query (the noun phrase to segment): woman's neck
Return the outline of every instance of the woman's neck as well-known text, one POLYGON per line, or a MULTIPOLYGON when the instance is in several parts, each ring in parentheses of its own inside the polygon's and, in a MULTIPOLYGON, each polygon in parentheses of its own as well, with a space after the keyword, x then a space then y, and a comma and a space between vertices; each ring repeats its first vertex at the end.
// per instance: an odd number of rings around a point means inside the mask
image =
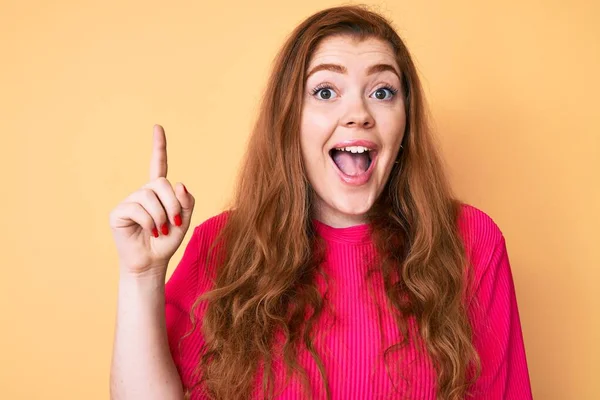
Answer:
POLYGON ((346 214, 329 206, 322 201, 317 201, 314 210, 314 214, 313 218, 324 224, 334 228, 346 228, 354 226, 363 225, 369 223, 365 214, 346 214))

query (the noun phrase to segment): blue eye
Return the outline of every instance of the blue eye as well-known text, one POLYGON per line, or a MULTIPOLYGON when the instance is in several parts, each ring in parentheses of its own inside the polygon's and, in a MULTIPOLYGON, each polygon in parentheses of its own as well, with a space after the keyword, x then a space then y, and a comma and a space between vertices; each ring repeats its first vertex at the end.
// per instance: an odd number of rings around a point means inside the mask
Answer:
POLYGON ((332 87, 327 85, 321 85, 312 90, 312 95, 317 97, 320 100, 329 100, 335 97, 336 95, 332 87))
POLYGON ((376 90, 373 94, 377 100, 390 100, 397 94, 398 90, 390 86, 385 86, 376 90))

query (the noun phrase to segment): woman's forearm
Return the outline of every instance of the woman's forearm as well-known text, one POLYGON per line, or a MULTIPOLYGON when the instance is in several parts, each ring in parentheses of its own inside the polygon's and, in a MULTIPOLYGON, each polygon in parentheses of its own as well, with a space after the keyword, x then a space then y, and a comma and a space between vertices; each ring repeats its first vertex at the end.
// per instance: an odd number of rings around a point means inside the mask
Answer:
POLYGON ((181 381, 174 364, 169 349, 165 321, 164 276, 135 277, 122 275, 119 284, 117 319, 110 380, 111 399, 118 400, 144 399, 179 400, 184 399, 181 381))

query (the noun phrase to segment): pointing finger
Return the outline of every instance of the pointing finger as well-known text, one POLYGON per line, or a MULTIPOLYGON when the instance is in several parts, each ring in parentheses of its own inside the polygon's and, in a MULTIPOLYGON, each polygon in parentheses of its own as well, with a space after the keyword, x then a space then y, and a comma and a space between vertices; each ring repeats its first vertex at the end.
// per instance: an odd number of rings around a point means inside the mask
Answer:
POLYGON ((153 129, 153 145, 150 166, 150 180, 154 180, 161 177, 166 178, 168 166, 167 165, 166 136, 163 127, 159 125, 155 125, 153 129))

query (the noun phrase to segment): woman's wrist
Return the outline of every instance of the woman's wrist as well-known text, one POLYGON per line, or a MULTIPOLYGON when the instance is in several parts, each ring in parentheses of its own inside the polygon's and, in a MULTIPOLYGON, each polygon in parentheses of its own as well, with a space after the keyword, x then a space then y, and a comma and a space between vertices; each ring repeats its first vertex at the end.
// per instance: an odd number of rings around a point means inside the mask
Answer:
POLYGON ((121 270, 119 278, 119 284, 123 287, 150 290, 157 290, 164 291, 166 272, 166 267, 161 270, 150 270, 143 273, 132 273, 121 270))

